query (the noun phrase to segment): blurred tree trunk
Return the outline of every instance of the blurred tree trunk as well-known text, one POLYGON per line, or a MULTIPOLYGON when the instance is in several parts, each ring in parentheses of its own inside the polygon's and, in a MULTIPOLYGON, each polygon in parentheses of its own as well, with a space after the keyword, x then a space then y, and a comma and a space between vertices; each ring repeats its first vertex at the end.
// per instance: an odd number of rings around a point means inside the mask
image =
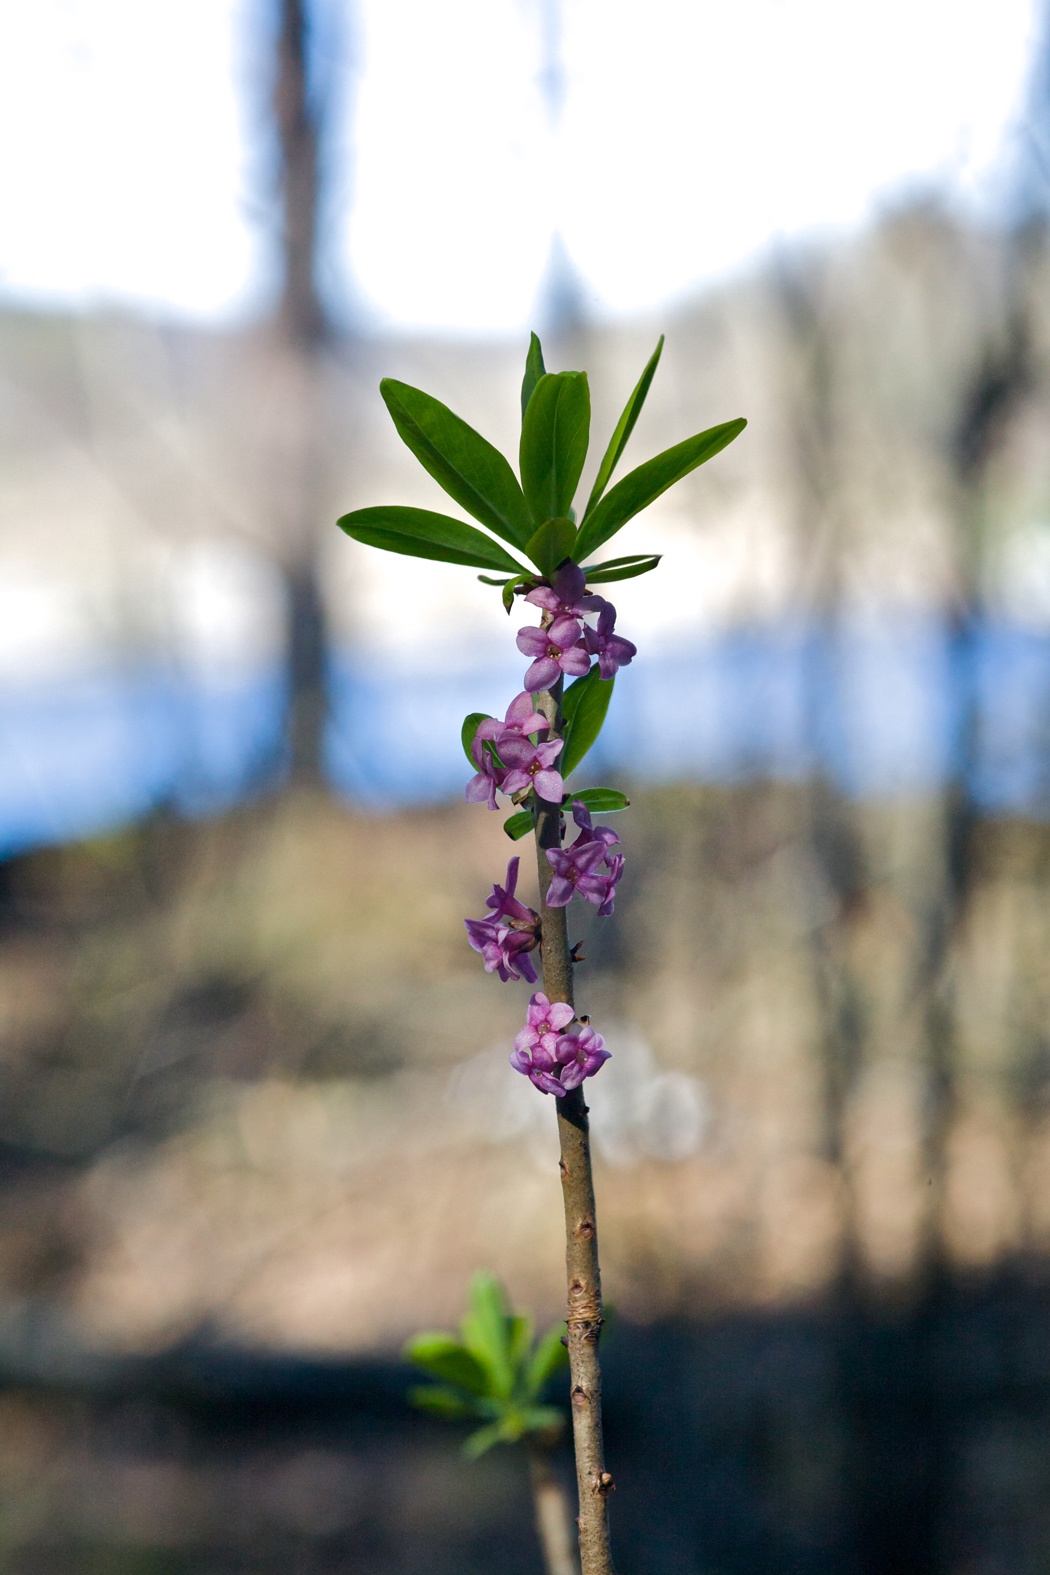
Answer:
POLYGON ((293 782, 317 783, 322 777, 322 752, 326 714, 325 681, 326 637, 324 599, 318 571, 318 536, 323 505, 326 443, 324 359, 332 331, 318 288, 320 193, 320 137, 325 109, 311 80, 309 0, 279 0, 272 106, 277 140, 282 281, 277 320, 280 441, 286 473, 281 490, 284 518, 279 521, 288 610, 289 760, 293 782))
POLYGON ((851 1104, 865 1060, 866 1017, 861 987, 851 957, 854 922, 867 909, 867 861, 855 809, 834 780, 824 754, 824 710, 835 667, 833 645, 840 616, 843 540, 841 457, 836 409, 835 328, 829 273, 810 258, 785 266, 779 273, 779 304, 786 331, 791 385, 784 400, 788 418, 788 464, 795 509, 796 560, 800 571, 795 601, 807 641, 806 727, 810 761, 803 830, 805 867, 808 881, 810 954, 815 993, 820 1006, 821 1155, 840 1170, 843 1208, 840 1272, 843 1287, 851 1286, 858 1268, 856 1211, 846 1135, 851 1104))
POLYGON ((923 920, 917 985, 926 1052, 922 1163, 927 1180, 927 1203, 920 1246, 920 1274, 932 1296, 945 1273, 945 1220, 949 1140, 958 1105, 958 1036, 955 985, 958 943, 973 897, 980 813, 974 787, 980 759, 980 727, 977 667, 984 612, 984 584, 990 523, 989 472, 1011 423, 1032 385, 1033 339, 1028 277, 1028 246, 1024 235, 1016 236, 1008 259, 1001 328, 988 334, 978 351, 970 378, 962 385, 955 420, 949 431, 946 454, 950 509, 954 528, 954 594, 948 617, 949 670, 959 699, 956 744, 941 804, 941 845, 936 884, 931 888, 923 920))

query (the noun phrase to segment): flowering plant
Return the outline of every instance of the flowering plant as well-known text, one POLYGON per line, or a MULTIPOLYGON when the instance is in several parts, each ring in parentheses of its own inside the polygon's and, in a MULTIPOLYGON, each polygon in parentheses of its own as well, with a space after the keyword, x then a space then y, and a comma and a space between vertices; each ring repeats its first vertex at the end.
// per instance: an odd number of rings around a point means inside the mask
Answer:
POLYGON ((566 780, 581 763, 602 730, 618 671, 632 662, 637 647, 616 631, 616 608, 592 587, 635 577, 658 567, 659 554, 636 554, 599 562, 588 561, 634 516, 733 440, 747 423, 738 418, 687 438, 609 484, 643 406, 663 349, 662 336, 617 422, 578 522, 574 504, 589 445, 590 395, 585 372, 546 372, 539 338, 532 334, 522 387, 519 475, 488 441, 433 396, 389 378, 380 391, 402 439, 437 482, 484 530, 442 513, 388 504, 343 515, 338 524, 351 538, 384 550, 484 569, 481 582, 499 588, 508 614, 518 597, 540 620, 519 630, 516 645, 529 664, 502 720, 474 712, 463 721, 462 744, 472 771, 465 797, 495 810, 500 793, 515 806, 504 827, 512 840, 534 833, 538 856, 539 908, 528 907, 517 895, 519 858, 510 859, 504 885, 494 884, 483 918, 465 920, 469 943, 501 979, 539 983, 534 958, 540 956, 544 989, 533 994, 509 1062, 541 1092, 556 1097, 566 1226, 568 1293, 567 1329, 583 1575, 607 1575, 611 1570, 606 1499, 613 1482, 604 1468, 598 1354, 602 1309, 587 1113, 581 1086, 610 1058, 602 1037, 573 1006, 573 967, 581 959, 567 941, 566 909, 575 894, 609 917, 625 864, 617 833, 591 817, 627 808, 625 795, 605 787, 566 792, 566 780), (575 839, 564 846, 567 814, 576 825, 575 839))

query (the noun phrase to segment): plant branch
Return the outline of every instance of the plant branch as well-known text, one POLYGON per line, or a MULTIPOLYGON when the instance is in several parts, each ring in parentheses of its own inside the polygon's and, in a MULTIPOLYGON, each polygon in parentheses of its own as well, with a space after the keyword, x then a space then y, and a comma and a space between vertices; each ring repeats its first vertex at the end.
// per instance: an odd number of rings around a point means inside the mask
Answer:
MULTIPOLYGON (((607 1504, 613 1481, 605 1469, 601 1409, 601 1379, 598 1346, 603 1321, 595 1203, 590 1153, 588 1113, 581 1087, 556 1100, 561 1155, 560 1166, 565 1213, 568 1298, 566 1342, 570 1361, 572 1418, 579 1499, 579 1541, 582 1575, 612 1575, 607 1504)), ((573 1004, 573 964, 567 937, 567 907, 547 908, 546 897, 553 873, 545 851, 561 847, 562 807, 537 798, 536 837, 540 893, 541 953, 545 993, 550 1001, 573 1004)), ((551 690, 537 693, 536 705, 549 721, 548 738, 562 737, 561 681, 551 690)))
POLYGON ((575 1553, 571 1509, 566 1491, 554 1468, 551 1448, 537 1436, 532 1435, 526 1441, 537 1528, 546 1567, 547 1575, 579 1575, 579 1567, 575 1553))

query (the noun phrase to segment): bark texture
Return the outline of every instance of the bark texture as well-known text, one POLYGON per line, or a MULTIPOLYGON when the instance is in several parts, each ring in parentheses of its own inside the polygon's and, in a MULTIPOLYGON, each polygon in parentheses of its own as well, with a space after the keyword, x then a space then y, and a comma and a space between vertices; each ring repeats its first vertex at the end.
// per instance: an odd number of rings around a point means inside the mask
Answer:
MULTIPOLYGON (((566 1226, 567 1308, 567 1345, 570 1362, 571 1408, 579 1500, 579 1549, 583 1575, 612 1575, 607 1500, 614 1484, 605 1468, 601 1408, 601 1376, 598 1349, 603 1320, 596 1217, 589 1139, 588 1112, 581 1086, 556 1101, 561 1154, 560 1165, 566 1226)), ((536 827, 544 988, 549 1000, 573 1004, 573 963, 567 935, 567 908, 547 908, 546 896, 553 872, 545 856, 546 849, 561 847, 561 806, 537 800, 536 827)), ((536 695, 537 707, 550 721, 549 737, 561 736, 561 683, 551 691, 536 695)))

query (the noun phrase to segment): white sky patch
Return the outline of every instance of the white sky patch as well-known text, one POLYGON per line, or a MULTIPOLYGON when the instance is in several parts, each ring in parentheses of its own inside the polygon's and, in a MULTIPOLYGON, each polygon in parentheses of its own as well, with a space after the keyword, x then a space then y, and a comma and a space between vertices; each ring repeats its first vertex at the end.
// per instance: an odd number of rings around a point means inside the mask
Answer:
POLYGON ((0 0, 0 292, 9 297, 85 307, 112 302, 206 319, 229 315, 249 302, 260 270, 261 243, 246 213, 251 121, 256 109, 243 79, 245 0, 0 0))
MULTIPOLYGON (((356 0, 328 0, 348 114, 336 158, 330 226, 336 263, 378 325, 481 334, 522 331, 534 314, 554 234, 560 231, 596 315, 622 317, 648 311, 742 265, 778 238, 853 226, 907 186, 942 186, 972 200, 986 197, 1017 128, 1038 21, 1038 0, 887 0, 855 6, 836 0, 648 0, 561 0, 565 111, 553 130, 542 92, 541 0, 356 0)), ((249 310, 262 299, 270 262, 265 153, 257 138, 268 7, 255 0, 0 0, 0 292, 9 298, 87 306, 106 301, 211 320, 249 310)))

